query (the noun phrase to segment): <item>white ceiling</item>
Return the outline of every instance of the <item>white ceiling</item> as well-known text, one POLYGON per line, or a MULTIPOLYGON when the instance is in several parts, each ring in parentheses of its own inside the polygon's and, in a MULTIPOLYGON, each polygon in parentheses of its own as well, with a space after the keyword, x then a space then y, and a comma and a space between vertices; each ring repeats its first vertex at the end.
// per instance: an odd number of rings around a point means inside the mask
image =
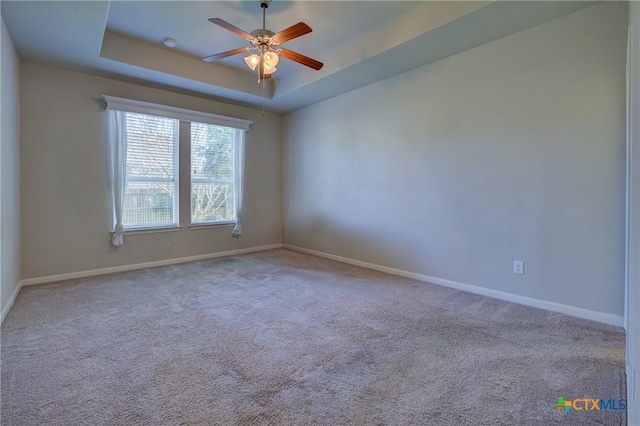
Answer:
POLYGON ((249 45, 244 39, 207 21, 210 17, 219 17, 248 32, 262 27, 262 11, 257 0, 229 1, 15 1, 2 0, 0 4, 3 20, 22 60, 34 61, 229 102, 265 107, 276 112, 287 112, 441 59, 593 4, 581 1, 457 1, 447 2, 425 1, 273 1, 267 10, 266 27, 277 32, 301 21, 313 28, 313 32, 285 43, 285 47, 321 61, 326 65, 319 72, 283 58, 273 79, 265 86, 257 85, 257 76, 246 68, 241 54, 211 64, 201 61, 200 57, 249 45), (161 42, 166 36, 176 38, 178 45, 174 50, 164 47, 161 42))

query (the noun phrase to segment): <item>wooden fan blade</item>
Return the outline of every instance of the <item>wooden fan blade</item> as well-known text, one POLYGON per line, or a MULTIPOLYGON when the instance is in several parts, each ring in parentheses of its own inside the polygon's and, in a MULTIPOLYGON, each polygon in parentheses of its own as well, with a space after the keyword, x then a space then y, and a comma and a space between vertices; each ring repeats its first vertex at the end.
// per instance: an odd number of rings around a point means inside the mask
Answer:
POLYGON ((219 18, 211 18, 207 20, 212 23, 220 26, 244 38, 249 41, 255 40, 255 37, 243 30, 219 18))
POLYGON ((279 32, 271 37, 272 40, 278 43, 283 43, 290 40, 312 32, 312 30, 306 23, 300 22, 286 29, 279 32))
POLYGON ((202 58, 203 61, 208 62, 213 62, 226 57, 246 52, 252 49, 251 47, 243 47, 235 49, 228 51, 219 53, 202 58))
POLYGON ((311 68, 315 70, 319 70, 323 67, 323 63, 311 58, 293 51, 282 48, 278 49, 278 54, 283 57, 288 59, 299 63, 311 68))

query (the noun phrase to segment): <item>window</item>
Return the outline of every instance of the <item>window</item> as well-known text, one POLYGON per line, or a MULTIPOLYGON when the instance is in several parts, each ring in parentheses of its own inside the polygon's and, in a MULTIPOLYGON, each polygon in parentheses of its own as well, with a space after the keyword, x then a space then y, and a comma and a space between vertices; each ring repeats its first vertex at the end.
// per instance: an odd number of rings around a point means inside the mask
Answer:
POLYGON ((125 228, 163 227, 178 226, 178 198, 179 194, 178 181, 178 120, 133 113, 125 113, 126 131, 126 180, 124 200, 123 223, 125 228))
POLYGON ((126 230, 180 227, 180 217, 190 217, 190 225, 234 224, 232 235, 239 236, 242 232, 241 222, 242 210, 242 187, 244 134, 252 123, 245 120, 178 108, 109 96, 102 96, 107 105, 109 122, 107 140, 109 199, 113 218, 111 243, 117 247, 123 244, 123 236, 126 230), (181 206, 191 211, 180 211, 181 206), (180 162, 186 167, 180 169, 180 162))
POLYGON ((235 187, 236 177, 236 153, 235 132, 232 128, 199 123, 191 123, 191 224, 232 222, 236 219, 235 187))

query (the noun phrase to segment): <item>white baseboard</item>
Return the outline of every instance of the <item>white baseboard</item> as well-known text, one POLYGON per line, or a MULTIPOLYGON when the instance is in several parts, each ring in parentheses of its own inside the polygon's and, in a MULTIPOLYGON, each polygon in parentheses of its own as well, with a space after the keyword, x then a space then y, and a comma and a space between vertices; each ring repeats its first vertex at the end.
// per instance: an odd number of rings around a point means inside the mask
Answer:
POLYGON ((22 286, 34 285, 59 281, 89 277, 149 268, 210 259, 275 249, 283 247, 282 243, 268 245, 227 251, 206 254, 179 258, 175 258, 149 262, 96 269, 84 271, 62 274, 25 279, 21 281, 22 286))
POLYGON ((333 260, 395 275, 435 284, 493 298, 547 310, 598 322, 620 327, 624 327, 624 320, 623 316, 600 312, 577 307, 514 294, 444 279, 411 272, 339 256, 295 246, 287 244, 283 244, 284 248, 333 260))
POLYGON ((18 284, 11 295, 11 296, 6 305, 2 308, 0 324, 4 322, 5 318, 14 304, 16 298, 22 287, 22 282, 19 282, 18 284))

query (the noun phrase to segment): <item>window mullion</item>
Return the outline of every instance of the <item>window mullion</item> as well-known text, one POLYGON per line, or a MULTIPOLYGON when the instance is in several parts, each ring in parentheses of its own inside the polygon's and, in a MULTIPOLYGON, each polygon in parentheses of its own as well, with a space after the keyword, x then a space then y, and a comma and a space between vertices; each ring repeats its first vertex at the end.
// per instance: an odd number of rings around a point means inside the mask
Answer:
POLYGON ((179 159, 179 175, 180 185, 179 209, 182 214, 181 217, 181 225, 187 224, 190 219, 191 189, 190 177, 191 169, 190 159, 191 141, 191 122, 181 120, 179 127, 179 151, 178 155, 179 159))

